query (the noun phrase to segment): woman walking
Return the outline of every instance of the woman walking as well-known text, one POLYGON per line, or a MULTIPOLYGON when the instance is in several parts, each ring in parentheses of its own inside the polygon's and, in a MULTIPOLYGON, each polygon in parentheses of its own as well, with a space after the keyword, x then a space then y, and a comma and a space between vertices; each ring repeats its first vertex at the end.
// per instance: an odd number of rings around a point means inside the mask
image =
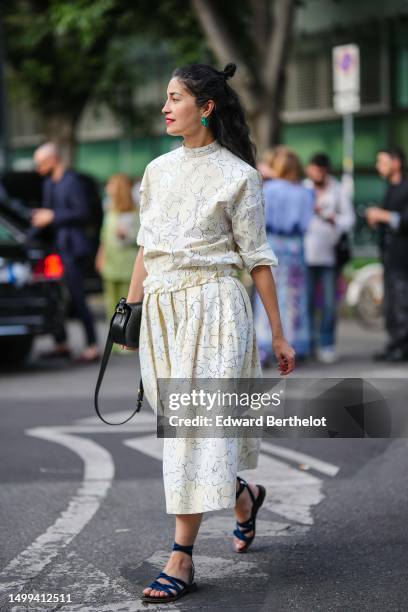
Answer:
MULTIPOLYGON (((107 209, 105 213, 100 236, 100 243, 95 260, 95 268, 100 273, 103 280, 104 297, 107 319, 111 317, 120 298, 127 293, 132 274, 133 266, 138 249, 136 242, 139 226, 139 212, 136 208, 132 198, 132 185, 128 176, 124 174, 116 174, 111 176, 106 185, 106 192, 109 198, 107 209)), ((115 344, 112 350, 119 353, 124 352, 115 344)))
MULTIPOLYGON (((294 352, 283 337, 274 283, 270 267, 278 263, 266 239, 261 179, 255 167, 254 155, 243 110, 237 95, 227 82, 237 67, 229 63, 222 72, 206 65, 196 64, 176 68, 168 85, 166 102, 163 108, 168 135, 184 137, 180 147, 153 160, 146 168, 141 185, 141 226, 137 241, 140 246, 127 298, 130 303, 144 299, 140 339, 140 362, 146 396, 153 408, 157 410, 157 378, 255 378, 261 376, 250 302, 246 291, 236 275, 245 266, 250 273, 268 313, 273 333, 273 345, 282 375, 294 370, 294 352)), ((234 544, 236 552, 246 552, 254 537, 256 513, 263 502, 265 490, 262 486, 247 483, 237 476, 237 471, 256 467, 261 440, 254 438, 164 438, 163 471, 167 514, 176 514, 175 543, 164 571, 143 592, 143 601, 170 602, 195 589, 192 551, 204 512, 234 507, 237 521, 234 544)))
MULTIPOLYGON (((300 183, 302 172, 301 164, 295 153, 285 146, 279 146, 273 151, 271 173, 272 179, 264 182, 266 228, 269 242, 279 260, 279 266, 274 274, 277 286, 279 307, 282 313, 284 334, 296 352, 297 358, 305 357, 309 354, 311 345, 307 295, 307 270, 304 257, 303 238, 312 218, 314 201, 313 194, 300 183)), ((271 367, 273 363, 273 353, 271 343, 271 333, 268 316, 259 295, 255 293, 253 301, 255 327, 261 361, 263 367, 271 367)))

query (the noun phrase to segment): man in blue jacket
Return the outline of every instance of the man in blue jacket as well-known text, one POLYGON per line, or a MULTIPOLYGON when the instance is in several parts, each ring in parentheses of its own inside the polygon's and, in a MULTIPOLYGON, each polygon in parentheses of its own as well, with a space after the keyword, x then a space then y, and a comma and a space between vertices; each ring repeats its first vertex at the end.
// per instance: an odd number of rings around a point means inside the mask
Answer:
MULTIPOLYGON (((91 362, 99 360, 99 352, 97 344, 94 319, 85 299, 83 270, 84 258, 91 252, 91 247, 85 233, 84 228, 89 216, 89 209, 84 189, 80 179, 74 171, 66 169, 57 147, 54 143, 46 143, 38 148, 33 155, 37 171, 41 176, 45 177, 43 192, 43 208, 33 210, 32 225, 37 228, 42 228, 51 225, 54 231, 55 247, 63 262, 65 281, 71 297, 74 309, 85 330, 87 346, 77 360, 81 362, 91 362)), ((55 350, 43 355, 47 357, 70 357, 71 353, 68 346, 66 329, 62 327, 55 335, 56 346, 55 350)))

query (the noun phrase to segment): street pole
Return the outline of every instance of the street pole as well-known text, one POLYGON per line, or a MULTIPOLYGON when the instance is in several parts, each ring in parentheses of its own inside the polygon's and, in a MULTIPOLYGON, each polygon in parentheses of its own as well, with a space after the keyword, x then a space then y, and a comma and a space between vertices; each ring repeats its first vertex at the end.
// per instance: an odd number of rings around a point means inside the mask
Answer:
POLYGON ((343 114, 343 156, 342 167, 343 171, 342 182, 348 196, 353 202, 354 192, 354 117, 352 113, 343 114))
POLYGON ((354 114, 360 110, 360 56, 359 47, 354 44, 335 46, 332 51, 333 73, 333 90, 334 94, 333 101, 334 110, 342 116, 343 130, 343 139, 342 182, 344 189, 352 202, 354 198, 354 114))

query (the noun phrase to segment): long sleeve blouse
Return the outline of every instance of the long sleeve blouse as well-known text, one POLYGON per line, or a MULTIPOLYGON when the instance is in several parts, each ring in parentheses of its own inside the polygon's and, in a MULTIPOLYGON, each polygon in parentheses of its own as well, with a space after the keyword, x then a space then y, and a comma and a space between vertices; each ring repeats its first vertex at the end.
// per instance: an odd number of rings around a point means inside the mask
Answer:
POLYGON ((137 239, 137 244, 144 247, 144 264, 148 275, 144 282, 144 292, 155 292, 170 291, 204 283, 218 276, 231 275, 236 277, 239 269, 246 268, 249 272, 257 265, 277 265, 277 259, 268 243, 265 227, 264 199, 261 178, 258 171, 235 155, 216 140, 204 147, 188 148, 183 144, 178 148, 155 159, 147 165, 140 187, 140 228, 137 239))

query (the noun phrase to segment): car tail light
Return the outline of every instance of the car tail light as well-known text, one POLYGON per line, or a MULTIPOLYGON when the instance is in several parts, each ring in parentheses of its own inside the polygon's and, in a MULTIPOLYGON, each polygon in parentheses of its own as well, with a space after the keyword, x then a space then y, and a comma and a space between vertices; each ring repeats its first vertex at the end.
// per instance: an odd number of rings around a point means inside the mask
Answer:
POLYGON ((43 279, 58 279, 62 277, 64 273, 64 269, 61 258, 58 254, 50 254, 36 263, 33 268, 33 278, 37 280, 40 278, 43 279))

